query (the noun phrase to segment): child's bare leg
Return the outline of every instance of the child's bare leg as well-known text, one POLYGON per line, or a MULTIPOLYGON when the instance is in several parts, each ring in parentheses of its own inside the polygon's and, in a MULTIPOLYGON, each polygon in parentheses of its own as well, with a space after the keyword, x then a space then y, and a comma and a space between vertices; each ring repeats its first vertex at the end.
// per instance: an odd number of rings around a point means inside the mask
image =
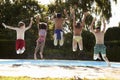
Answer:
POLYGON ((83 48, 83 44, 82 39, 81 39, 78 44, 79 46, 79 48, 82 52, 83 48))
POLYGON ((54 34, 54 46, 57 46, 58 41, 57 38, 57 34, 54 34))
POLYGON ((74 53, 77 49, 77 43, 74 39, 73 41, 73 44, 72 45, 74 53))
POLYGON ((98 59, 101 60, 99 53, 96 54, 95 52, 94 55, 93 59, 96 60, 98 59))
POLYGON ((41 45, 40 49, 40 53, 39 53, 42 60, 43 58, 43 51, 45 43, 44 41, 41 45))
POLYGON ((109 68, 111 65, 107 57, 106 58, 106 54, 102 54, 102 56, 103 60, 108 64, 109 68))
POLYGON ((16 50, 16 53, 19 54, 20 54, 20 49, 16 50))
POLYGON ((40 54, 41 59, 43 59, 43 55, 41 51, 40 54))
POLYGON ((20 50, 20 54, 23 54, 25 50, 25 47, 24 47, 20 50))
POLYGON ((34 58, 36 61, 37 58, 36 53, 34 53, 34 58))
POLYGON ((39 44, 37 43, 34 54, 34 58, 36 61, 37 57, 37 53, 39 49, 39 44))
POLYGON ((63 46, 64 43, 63 32, 61 32, 61 39, 59 43, 60 46, 63 46))

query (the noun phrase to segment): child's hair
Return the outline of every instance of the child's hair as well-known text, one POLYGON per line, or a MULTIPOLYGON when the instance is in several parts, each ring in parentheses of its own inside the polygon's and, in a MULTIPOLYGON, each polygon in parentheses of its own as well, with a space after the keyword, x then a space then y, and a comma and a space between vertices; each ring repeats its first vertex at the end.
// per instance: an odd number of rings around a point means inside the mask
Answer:
POLYGON ((80 28, 81 27, 80 22, 77 22, 76 26, 75 24, 75 28, 80 28))
POLYGON ((95 27, 96 25, 95 29, 100 30, 101 28, 101 21, 100 20, 95 23, 96 24, 95 27))
POLYGON ((62 16, 62 14, 61 13, 57 13, 56 17, 59 18, 63 17, 62 16))
POLYGON ((100 30, 100 27, 95 28, 98 29, 100 30))
POLYGON ((101 26, 101 21, 97 21, 97 22, 96 26, 99 27, 101 26))
POLYGON ((18 23, 19 28, 20 27, 22 26, 25 25, 25 23, 21 21, 18 23))
POLYGON ((45 23, 39 23, 39 28, 42 29, 47 29, 47 24, 45 23))

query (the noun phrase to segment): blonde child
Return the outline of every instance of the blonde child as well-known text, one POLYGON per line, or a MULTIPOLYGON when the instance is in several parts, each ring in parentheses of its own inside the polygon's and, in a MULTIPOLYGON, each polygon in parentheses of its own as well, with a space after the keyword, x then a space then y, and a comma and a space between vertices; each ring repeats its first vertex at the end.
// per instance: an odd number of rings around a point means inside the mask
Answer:
POLYGON ((17 54, 21 54, 24 53, 25 49, 25 40, 24 39, 25 35, 25 31, 31 28, 33 20, 33 19, 32 17, 30 23, 28 27, 24 27, 26 26, 24 22, 20 21, 18 24, 18 29, 17 27, 13 27, 9 26, 4 23, 1 24, 6 28, 10 29, 15 30, 17 34, 16 45, 16 52, 17 54))

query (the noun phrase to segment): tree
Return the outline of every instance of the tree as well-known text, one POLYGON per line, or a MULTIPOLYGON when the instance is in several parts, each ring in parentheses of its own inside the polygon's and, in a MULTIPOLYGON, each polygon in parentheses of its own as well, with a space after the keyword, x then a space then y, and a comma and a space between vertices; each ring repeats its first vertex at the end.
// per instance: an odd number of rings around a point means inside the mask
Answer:
POLYGON ((105 41, 120 41, 120 37, 118 37, 120 32, 120 28, 118 27, 112 27, 114 28, 110 28, 106 31, 105 36, 105 41))
MULTIPOLYGON (((12 3, 11 0, 0 0, 0 26, 2 26, 1 23, 3 22, 9 25, 13 26, 17 26, 18 22, 22 20, 22 21, 26 23, 26 27, 29 23, 30 19, 30 17, 34 17, 34 15, 38 13, 42 14, 45 10, 44 6, 37 4, 39 3, 34 0, 12 0, 12 3)), ((9 29, 5 29, 2 27, 0 27, 0 35, 1 39, 0 40, 0 44, 1 44, 3 40, 4 44, 3 48, 2 46, 1 46, 4 51, 3 54, 6 53, 6 55, 8 55, 12 53, 13 55, 13 52, 16 52, 12 50, 13 51, 5 52, 7 51, 6 48, 6 47, 10 47, 11 45, 7 44, 4 43, 10 43, 12 42, 12 44, 16 38, 15 31, 10 31, 9 29)), ((35 23, 34 25, 35 21, 33 24, 32 30, 31 28, 28 32, 27 30, 26 36, 27 36, 26 42, 27 44, 26 46, 28 49, 27 53, 32 53, 35 44, 34 43, 38 35, 37 32, 37 28, 35 23)), ((15 44, 12 45, 13 46, 15 44)))
MULTIPOLYGON (((37 13, 41 13, 42 12, 41 9, 42 7, 38 5, 38 3, 36 1, 32 0, 13 0, 13 2, 10 1, 12 0, 5 0, 1 1, 0 9, 0 13, 1 17, 0 15, 1 20, 0 18, 0 23, 4 22, 5 23, 12 26, 17 26, 18 22, 22 20, 22 21, 26 23, 26 25, 28 25, 30 17, 32 17, 37 13)), ((7 33, 6 32, 10 31, 8 30, 3 31, 5 32, 5 34, 7 33)), ((7 35, 9 36, 10 34, 13 35, 10 33, 8 33, 7 35)), ((2 29, 4 28, 0 27, 1 30, 4 30, 2 29)))
POLYGON ((118 27, 112 27, 114 28, 110 28, 106 31, 105 36, 105 45, 107 46, 107 50, 108 56, 110 59, 110 60, 115 61, 120 61, 120 55, 119 57, 120 53, 119 55, 120 51, 120 36, 119 38, 120 28, 118 27))

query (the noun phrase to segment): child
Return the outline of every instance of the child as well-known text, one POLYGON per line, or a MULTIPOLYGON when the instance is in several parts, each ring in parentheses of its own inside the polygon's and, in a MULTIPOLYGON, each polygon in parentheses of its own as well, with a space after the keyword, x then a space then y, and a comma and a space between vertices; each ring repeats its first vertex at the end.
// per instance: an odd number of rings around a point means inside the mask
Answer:
MULTIPOLYGON (((55 17, 54 16, 53 20, 55 24, 54 37, 54 46, 57 46, 59 40, 59 45, 62 46, 63 46, 64 42, 63 33, 63 24, 67 19, 68 21, 68 19, 62 18, 62 14, 61 13, 57 13, 55 17)), ((68 18, 68 16, 66 10, 64 8, 64 13, 67 17, 68 18)))
POLYGON ((81 33, 82 33, 82 30, 84 26, 86 17, 88 14, 87 12, 84 13, 84 17, 82 21, 83 22, 76 22, 75 17, 75 13, 74 9, 71 8, 70 11, 73 17, 73 41, 72 45, 73 51, 76 51, 77 49, 77 43, 81 52, 83 49, 83 45, 81 33))
POLYGON ((96 18, 94 19, 93 20, 90 27, 91 32, 95 35, 96 43, 96 45, 94 47, 94 60, 98 59, 97 58, 101 60, 99 53, 101 53, 103 59, 108 65, 109 67, 110 65, 110 64, 106 56, 106 46, 104 44, 104 36, 106 25, 104 18, 103 21, 103 27, 104 27, 102 31, 101 32, 100 26, 101 28, 101 21, 98 21, 97 23, 97 27, 94 31, 93 28, 94 24, 96 20, 96 18))
POLYGON ((37 42, 34 54, 34 59, 37 59, 37 53, 40 48, 40 53, 39 53, 42 60, 43 58, 43 49, 45 45, 45 43, 47 32, 47 23, 41 22, 39 22, 39 20, 40 16, 38 15, 37 14, 36 18, 38 29, 38 34, 39 36, 36 42, 37 42))
POLYGON ((25 34, 25 31, 31 28, 33 20, 33 19, 32 17, 30 23, 28 27, 25 27, 25 23, 21 21, 18 23, 18 27, 20 28, 16 28, 14 27, 8 26, 4 23, 1 24, 6 28, 13 29, 11 30, 16 30, 17 35, 16 46, 16 53, 19 54, 23 54, 25 50, 25 42, 24 38, 25 34))

